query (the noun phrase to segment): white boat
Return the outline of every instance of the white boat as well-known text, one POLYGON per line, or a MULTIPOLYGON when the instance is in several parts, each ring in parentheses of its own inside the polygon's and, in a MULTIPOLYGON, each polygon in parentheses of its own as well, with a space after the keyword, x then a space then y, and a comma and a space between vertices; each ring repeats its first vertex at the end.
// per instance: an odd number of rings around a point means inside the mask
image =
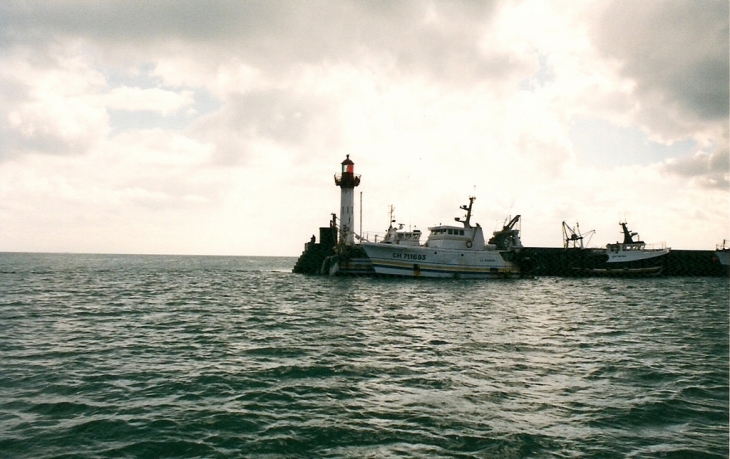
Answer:
POLYGON ((608 258, 607 263, 628 263, 639 264, 646 260, 655 260, 668 254, 670 249, 665 246, 649 248, 644 241, 639 240, 638 233, 629 231, 626 222, 621 222, 622 231, 624 236, 623 242, 619 242, 612 244, 607 244, 608 258), (636 235, 636 240, 633 239, 636 235))
POLYGON ((520 259, 519 252, 522 246, 516 225, 519 220, 519 215, 506 224, 501 231, 494 232, 492 237, 486 244, 482 228, 479 224, 472 226, 470 221, 474 197, 470 197, 468 206, 460 206, 467 212, 464 219, 456 218, 463 226, 440 225, 428 228, 430 232, 426 242, 422 245, 398 239, 397 232, 393 233, 394 238, 387 238, 380 242, 361 242, 362 247, 371 261, 376 274, 389 276, 451 278, 512 278, 523 277, 530 271, 528 259, 520 259))
POLYGON ((661 273, 663 269, 666 255, 670 252, 670 248, 666 247, 662 244, 657 247, 649 247, 645 242, 640 240, 638 233, 629 230, 626 222, 620 222, 624 238, 623 242, 609 243, 606 247, 607 259, 604 266, 594 271, 595 274, 602 274, 614 276, 628 275, 630 276, 657 275, 661 273))
POLYGON ((421 231, 417 229, 405 231, 403 224, 397 224, 395 219, 393 217, 394 207, 390 205, 390 225, 381 243, 388 244, 402 245, 407 246, 416 247, 420 246, 421 231), (392 225, 396 222, 397 228, 392 225))

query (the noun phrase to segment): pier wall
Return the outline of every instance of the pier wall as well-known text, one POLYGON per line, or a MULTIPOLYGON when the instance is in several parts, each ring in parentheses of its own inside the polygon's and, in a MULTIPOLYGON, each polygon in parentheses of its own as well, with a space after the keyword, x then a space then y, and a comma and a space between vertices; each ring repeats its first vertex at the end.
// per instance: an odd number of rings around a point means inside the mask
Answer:
MULTIPOLYGON (((666 257, 662 275, 667 276, 724 276, 724 271, 715 256, 714 250, 676 250, 672 249, 666 257)), ((524 255, 531 259, 535 275, 542 276, 566 276, 570 275, 569 263, 571 255, 570 251, 575 249, 527 247, 523 249, 524 255)))
POLYGON ((323 262, 325 258, 334 254, 334 250, 337 240, 337 229, 332 227, 319 227, 319 242, 311 241, 306 243, 303 251, 293 269, 293 273, 308 274, 325 274, 320 272, 323 262))

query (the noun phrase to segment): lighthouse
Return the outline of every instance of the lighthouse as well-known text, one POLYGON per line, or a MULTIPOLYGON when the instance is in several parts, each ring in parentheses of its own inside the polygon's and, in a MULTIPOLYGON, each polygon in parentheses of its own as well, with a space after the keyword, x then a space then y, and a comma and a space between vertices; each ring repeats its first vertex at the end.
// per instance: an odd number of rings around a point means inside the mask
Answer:
POLYGON ((360 176, 354 176, 354 164, 349 158, 348 154, 346 158, 342 163, 341 174, 335 175, 335 182, 341 189, 340 226, 340 242, 350 246, 354 244, 354 188, 360 184, 360 176))

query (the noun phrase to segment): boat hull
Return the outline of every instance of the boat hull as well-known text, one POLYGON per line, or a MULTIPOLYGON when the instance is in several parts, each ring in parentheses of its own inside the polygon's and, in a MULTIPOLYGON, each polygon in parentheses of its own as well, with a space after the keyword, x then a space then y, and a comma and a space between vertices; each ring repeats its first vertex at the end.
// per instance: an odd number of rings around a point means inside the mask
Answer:
POLYGON ((657 276, 661 274, 663 270, 663 266, 656 266, 652 267, 633 267, 635 268, 627 267, 619 268, 615 267, 586 269, 578 271, 577 274, 581 275, 601 277, 646 277, 657 276))
POLYGON ((667 255, 669 250, 630 253, 628 257, 623 254, 614 254, 608 253, 604 250, 588 249, 569 249, 566 253, 569 266, 569 274, 583 276, 618 277, 634 277, 657 276, 662 273, 667 255))
POLYGON ((609 250, 607 264, 624 267, 625 266, 638 266, 642 267, 655 266, 662 263, 665 256, 669 253, 669 249, 657 249, 655 250, 643 250, 623 251, 614 252, 609 250))
POLYGON ((372 263, 375 273, 379 275, 405 277, 479 279, 504 278, 517 278, 522 277, 520 268, 513 262, 505 260, 500 251, 484 250, 462 250, 436 249, 425 247, 407 247, 387 244, 371 243, 363 243, 362 246, 372 263))

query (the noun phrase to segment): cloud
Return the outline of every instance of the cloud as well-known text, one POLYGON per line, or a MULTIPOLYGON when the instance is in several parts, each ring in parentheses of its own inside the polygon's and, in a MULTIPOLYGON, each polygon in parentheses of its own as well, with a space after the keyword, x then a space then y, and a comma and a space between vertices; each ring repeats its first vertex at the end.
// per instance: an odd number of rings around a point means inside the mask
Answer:
POLYGON ((129 87, 124 86, 115 88, 103 96, 103 105, 110 109, 132 111, 150 111, 158 113, 164 116, 174 113, 193 104, 193 92, 189 90, 178 93, 158 88, 154 88, 142 89, 138 87, 129 87))
POLYGON ((715 189, 726 191, 730 190, 730 156, 728 146, 727 131, 721 145, 713 145, 708 149, 699 149, 690 155, 674 159, 669 159, 664 165, 664 170, 669 173, 693 179, 700 187, 715 189))
POLYGON ((445 82, 485 81, 500 80, 506 75, 521 70, 524 64, 519 57, 491 47, 480 46, 480 39, 485 33, 499 2, 379 2, 347 1, 336 6, 326 1, 309 2, 259 1, 241 2, 159 1, 107 1, 74 0, 65 2, 11 1, 2 3, 0 12, 6 19, 1 35, 6 43, 35 45, 47 42, 48 35, 67 40, 83 38, 113 54, 128 51, 156 56, 176 52, 187 46, 197 46, 203 54, 238 56, 250 65, 271 74, 285 72, 297 63, 318 64, 325 62, 339 63, 369 57, 390 65, 393 72, 414 75, 426 74, 445 82))
POLYGON ((683 240, 673 221, 710 207, 718 211, 701 215, 702 230, 710 239, 726 229, 727 179, 727 75, 715 75, 727 65, 727 17, 721 4, 709 3, 707 13, 691 2, 614 3, 610 1, 522 0, 425 2, 165 1, 7 1, 0 3, 0 228, 6 228, 0 247, 34 248, 60 250, 102 250, 199 253, 298 254, 303 241, 338 208, 338 192, 331 179, 348 153, 363 177, 365 227, 379 231, 387 227, 387 205, 396 204, 399 221, 424 227, 459 216, 458 207, 470 193, 478 196, 475 218, 488 228, 512 213, 523 214, 526 244, 560 245, 560 221, 579 220, 592 228, 608 218, 594 242, 615 233, 614 222, 623 211, 634 212, 640 230, 659 238, 697 245, 698 238, 683 240), (27 235, 55 225, 73 230, 68 242, 27 235), (590 162, 589 150, 602 160, 590 162), (101 235, 114 233, 114 244, 101 235))
POLYGON ((94 97, 104 85, 104 77, 75 53, 69 53, 62 49, 55 49, 52 55, 37 55, 30 50, 21 48, 6 54, 0 75, 0 86, 5 89, 0 92, 0 138, 0 160, 15 156, 24 152, 39 152, 53 154, 78 154, 86 152, 108 132, 106 112, 94 97))
POLYGON ((252 91, 245 94, 231 94, 225 100, 225 108, 196 122, 190 130, 191 135, 201 140, 215 144, 217 148, 217 161, 229 164, 236 164, 244 160, 250 151, 250 144, 254 142, 267 141, 285 146, 306 145, 309 137, 317 134, 313 128, 319 119, 326 118, 329 114, 329 106, 317 97, 288 90, 275 89, 252 91))
POLYGON ((621 74, 637 83, 633 93, 637 100, 637 118, 648 131, 666 140, 678 140, 711 123, 727 123, 730 100, 729 93, 728 2, 722 0, 695 2, 672 0, 641 2, 619 0, 610 3, 596 21, 594 31, 595 45, 602 54, 618 61, 621 74))

